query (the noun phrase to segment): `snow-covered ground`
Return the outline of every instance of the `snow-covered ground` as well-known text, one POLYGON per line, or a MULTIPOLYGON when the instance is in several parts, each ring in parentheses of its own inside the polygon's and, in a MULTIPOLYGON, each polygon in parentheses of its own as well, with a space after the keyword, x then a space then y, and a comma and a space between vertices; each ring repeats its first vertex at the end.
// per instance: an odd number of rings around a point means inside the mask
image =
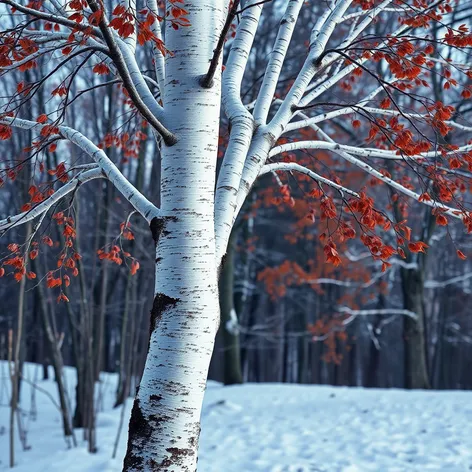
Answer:
MULTIPOLYGON (((252 384, 226 388, 211 381, 207 390, 203 413, 198 472, 394 472, 423 471, 458 472, 472 470, 472 392, 443 391, 435 392, 388 390, 271 384, 252 384)), ((111 458, 120 417, 120 409, 112 409, 116 375, 104 375, 101 388, 104 407, 98 416, 97 432, 99 451, 92 455, 87 453, 81 431, 76 431, 79 447, 68 450, 61 433, 60 415, 46 391, 56 398, 54 381, 39 381, 36 396, 37 420, 30 419, 32 386, 23 385, 22 405, 30 449, 24 452, 17 441, 17 472, 120 472, 126 443, 126 423, 121 436, 117 458, 111 458)), ((5 363, 0 363, 0 470, 6 470, 8 465, 8 435, 9 415, 6 382, 7 371, 5 363)), ((39 367, 28 365, 27 374, 30 379, 41 378, 39 367)), ((72 394, 74 386, 73 370, 66 369, 68 388, 72 394)), ((126 420, 132 404, 128 400, 126 420)))

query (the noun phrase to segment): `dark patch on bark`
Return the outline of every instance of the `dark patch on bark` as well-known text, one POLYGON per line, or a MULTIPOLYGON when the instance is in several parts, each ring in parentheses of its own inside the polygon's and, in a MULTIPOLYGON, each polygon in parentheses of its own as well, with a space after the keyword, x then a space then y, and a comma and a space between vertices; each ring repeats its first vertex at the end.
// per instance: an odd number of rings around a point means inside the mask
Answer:
POLYGON ((171 453, 173 457, 174 456, 179 457, 179 456, 183 457, 185 456, 194 455, 195 453, 192 449, 188 449, 172 447, 171 448, 167 448, 166 451, 171 453))
POLYGON ((163 218, 154 217, 151 221, 150 224, 150 228, 155 245, 157 246, 160 236, 165 225, 165 222, 163 218))
POLYGON ((154 299, 153 304, 151 311, 150 324, 150 334, 154 331, 164 312, 168 308, 176 305, 176 303, 181 299, 170 297, 162 293, 157 293, 154 299))
POLYGON ((161 425, 160 424, 171 419, 169 416, 164 416, 150 415, 149 418, 149 422, 155 427, 153 428, 157 428, 161 425))
POLYGON ((144 459, 140 456, 138 456, 133 453, 133 441, 136 437, 138 440, 147 439, 151 437, 153 429, 142 413, 140 405, 139 399, 135 398, 132 410, 129 426, 129 435, 126 455, 124 461, 123 470, 142 470, 144 459))
POLYGON ((182 466, 182 458, 190 456, 195 455, 195 451, 191 449, 180 448, 174 447, 170 447, 165 450, 172 455, 161 462, 161 467, 169 467, 173 465, 182 466))
POLYGON ((224 266, 227 258, 227 254, 225 253, 222 257, 221 262, 217 270, 217 274, 218 280, 219 280, 224 266))
POLYGON ((161 235, 166 235, 170 233, 164 229, 168 221, 176 221, 178 218, 171 216, 169 217, 163 217, 161 218, 155 217, 151 220, 150 224, 150 228, 155 245, 157 246, 161 235))
POLYGON ((161 401, 163 397, 160 395, 153 394, 149 396, 151 401, 155 401, 157 402, 161 401))
MULTIPOLYGON (((127 450, 123 465, 123 470, 126 471, 162 470, 162 464, 158 464, 155 460, 151 459, 147 461, 141 456, 134 454, 133 449, 138 452, 142 450, 143 445, 152 444, 152 436, 161 431, 161 424, 169 421, 170 417, 166 416, 149 415, 147 419, 143 414, 141 410, 139 399, 135 398, 129 425, 129 434, 127 450)), ((151 395, 150 398, 154 397, 163 398, 157 395, 151 395)))

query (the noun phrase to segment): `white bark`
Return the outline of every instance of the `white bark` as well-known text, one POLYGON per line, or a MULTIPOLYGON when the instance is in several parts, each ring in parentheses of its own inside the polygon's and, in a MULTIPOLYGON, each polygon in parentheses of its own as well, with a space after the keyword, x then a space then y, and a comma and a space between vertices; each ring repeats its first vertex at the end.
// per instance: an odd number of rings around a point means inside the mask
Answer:
POLYGON ((151 336, 148 355, 132 414, 128 447, 124 471, 196 471, 196 466, 201 408, 208 369, 219 319, 214 228, 214 198, 220 102, 220 81, 217 75, 211 90, 198 86, 199 78, 205 74, 224 21, 225 6, 218 0, 210 0, 204 4, 188 4, 190 26, 176 31, 169 27, 166 32, 167 47, 174 53, 166 57, 166 72, 164 100, 168 124, 177 137, 177 144, 162 149, 162 178, 161 182, 162 218, 153 220, 151 226, 156 243, 156 279, 155 298, 151 316, 151 336))
POLYGON ((274 47, 271 53, 269 61, 255 106, 254 113, 254 118, 257 125, 262 124, 266 124, 266 122, 273 96, 274 96, 280 74, 297 20, 299 14, 304 1, 302 0, 289 0, 285 13, 282 19, 274 47))
MULTIPOLYGON (((161 52, 153 42, 152 47, 153 49, 154 67, 161 95, 162 96, 164 88, 165 70, 165 62, 163 54, 161 52)), ((151 26, 151 30, 158 40, 163 41, 161 26, 160 22, 156 20, 151 26)), ((158 16, 159 12, 157 0, 148 0, 147 4, 149 9, 158 16)))
MULTIPOLYGON (((236 213, 237 195, 244 166, 253 135, 255 125, 253 117, 241 101, 240 92, 243 77, 261 14, 262 5, 254 5, 243 12, 231 49, 223 77, 223 83, 222 100, 224 109, 232 127, 228 145, 218 179, 215 204, 216 257, 219 262, 226 251, 226 247, 236 213)), ((251 3, 258 3, 254 0, 251 3)))

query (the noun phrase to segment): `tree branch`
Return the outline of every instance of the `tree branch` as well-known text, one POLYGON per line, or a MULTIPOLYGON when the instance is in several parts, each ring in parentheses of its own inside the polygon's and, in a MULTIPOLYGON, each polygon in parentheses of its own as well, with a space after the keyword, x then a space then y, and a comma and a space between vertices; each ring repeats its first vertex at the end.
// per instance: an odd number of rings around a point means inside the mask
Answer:
MULTIPOLYGON (((98 148, 94 143, 78 131, 66 126, 58 126, 59 135, 68 140, 77 146, 94 160, 98 165, 103 173, 117 189, 144 218, 149 222, 155 217, 160 215, 159 209, 153 204, 126 179, 121 172, 102 149, 98 148)), ((3 117, 0 122, 10 126, 35 131, 39 131, 47 125, 16 118, 3 117)))
POLYGON ((240 0, 234 0, 233 4, 227 17, 221 33, 216 47, 213 54, 207 74, 201 79, 200 84, 203 88, 207 88, 208 89, 212 87, 214 82, 214 78, 223 49, 226 37, 226 36, 237 13, 240 2, 240 0))
POLYGON ((10 216, 0 221, 0 236, 10 229, 28 222, 40 216, 46 212, 55 204, 67 195, 77 189, 81 184, 97 178, 105 178, 105 176, 100 168, 96 166, 96 168, 82 172, 78 174, 48 198, 30 210, 21 213, 13 216, 10 216))
POLYGON ((259 176, 275 171, 295 171, 306 175, 312 179, 320 183, 325 184, 339 191, 343 195, 344 193, 352 196, 356 198, 360 197, 358 193, 346 187, 340 185, 322 176, 299 164, 291 162, 290 163, 278 162, 264 165, 260 171, 259 176))
MULTIPOLYGON (((118 46, 112 33, 110 30, 103 14, 98 26, 109 49, 109 55, 113 62, 133 103, 141 114, 149 123, 162 137, 166 145, 171 146, 177 142, 176 136, 168 130, 164 126, 151 111, 137 90, 127 66, 122 50, 118 46)), ((101 9, 96 0, 87 0, 92 11, 96 12, 101 9)))

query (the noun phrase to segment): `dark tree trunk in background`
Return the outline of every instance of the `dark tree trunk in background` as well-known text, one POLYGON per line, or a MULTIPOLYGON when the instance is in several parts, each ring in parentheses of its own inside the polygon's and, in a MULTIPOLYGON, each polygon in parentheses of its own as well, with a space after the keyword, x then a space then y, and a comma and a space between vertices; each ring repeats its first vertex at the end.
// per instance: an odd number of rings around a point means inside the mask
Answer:
MULTIPOLYGON (((61 352, 58 343, 57 335, 51 322, 49 317, 48 308, 43 285, 38 284, 36 293, 38 301, 39 310, 41 314, 42 326, 48 345, 48 350, 50 354, 55 376, 56 385, 57 385, 59 401, 61 412, 64 435, 73 438, 73 432, 70 420, 70 415, 67 400, 67 395, 62 375, 63 363, 61 352)), ((37 264, 35 260, 32 263, 33 270, 37 271, 37 264)), ((47 365, 46 370, 47 373, 47 365)))
POLYGON ((418 318, 417 320, 407 316, 404 317, 403 324, 404 350, 404 364, 405 388, 412 389, 430 389, 430 383, 427 365, 426 350, 425 322, 423 285, 424 281, 422 271, 417 269, 409 269, 401 268, 402 288, 404 300, 404 308, 417 314, 418 318))
POLYGON ((234 264, 235 242, 236 236, 234 230, 231 235, 225 259, 220 276, 219 285, 219 299, 221 314, 221 320, 219 329, 223 340, 223 353, 224 361, 223 380, 225 385, 238 384, 243 382, 241 368, 238 327, 235 322, 236 321, 234 307, 234 294, 233 290, 234 284, 234 264))

